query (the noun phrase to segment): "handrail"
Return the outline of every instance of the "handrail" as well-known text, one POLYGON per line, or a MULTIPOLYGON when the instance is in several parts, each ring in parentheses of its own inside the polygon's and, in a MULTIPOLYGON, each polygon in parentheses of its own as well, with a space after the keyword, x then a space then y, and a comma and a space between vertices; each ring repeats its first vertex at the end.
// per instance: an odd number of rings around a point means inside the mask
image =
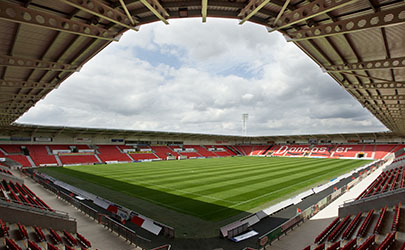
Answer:
POLYGON ((152 249, 150 250, 170 250, 171 249, 171 245, 170 244, 166 244, 152 249))
POLYGON ((24 202, 21 202, 22 204, 17 203, 11 200, 7 201, 1 198, 0 199, 0 206, 5 207, 9 207, 17 209, 24 211, 33 212, 53 217, 61 218, 66 219, 73 221, 75 221, 75 218, 70 218, 67 212, 56 210, 50 211, 50 210, 39 207, 33 204, 29 204, 24 202))
POLYGON ((393 194, 398 193, 405 191, 405 186, 404 188, 394 189, 396 190, 389 191, 371 196, 363 198, 358 200, 353 199, 345 200, 343 204, 339 205, 339 208, 349 206, 360 204, 373 200, 374 200, 389 196, 393 194))

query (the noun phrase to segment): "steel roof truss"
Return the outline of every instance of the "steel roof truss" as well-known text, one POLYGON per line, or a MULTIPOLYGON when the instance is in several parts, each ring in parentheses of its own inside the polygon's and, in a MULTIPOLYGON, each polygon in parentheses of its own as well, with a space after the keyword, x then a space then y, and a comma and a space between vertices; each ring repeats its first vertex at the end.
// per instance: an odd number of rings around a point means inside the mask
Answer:
POLYGON ((209 0, 202 0, 201 4, 202 8, 201 10, 202 22, 206 22, 207 15, 208 1, 209 0))
MULTIPOLYGON (((286 1, 282 7, 282 8, 274 21, 274 26, 277 26, 281 16, 285 13, 284 12, 288 5, 290 1, 291 0, 286 0, 286 1)), ((281 23, 280 24, 281 26, 281 23)))
POLYGON ((358 100, 405 100, 405 95, 380 95, 376 96, 372 96, 370 97, 368 96, 358 97, 358 100))
POLYGON ((367 61, 361 62, 344 64, 338 65, 334 65, 326 66, 325 69, 328 72, 336 72, 353 71, 374 70, 384 69, 401 68, 405 68, 405 57, 400 57, 396 58, 392 58, 380 60, 367 61))
POLYGON ((124 1, 125 0, 119 0, 119 1, 121 5, 121 6, 129 19, 132 25, 135 25, 136 20, 138 22, 137 20, 133 18, 128 9, 124 1))
MULTIPOLYGON (((114 23, 124 27, 130 29, 137 31, 140 29, 134 27, 131 23, 136 24, 134 23, 139 23, 138 21, 133 19, 129 12, 127 14, 127 15, 123 13, 119 10, 111 7, 97 0, 89 0, 85 1, 81 0, 59 0, 71 6, 81 10, 114 23)), ((124 10, 128 11, 124 2, 123 4, 124 10)))
POLYGON ((140 0, 151 12, 163 22, 166 24, 169 24, 165 17, 169 17, 169 15, 168 13, 162 6, 159 2, 158 0, 140 0))
POLYGON ((94 25, 89 25, 82 22, 72 20, 57 16, 44 12, 32 9, 26 8, 13 4, 2 2, 0 9, 0 19, 16 23, 21 23, 54 30, 61 31, 78 35, 101 39, 108 40, 113 40, 116 35, 115 33, 94 25))
POLYGON ((55 62, 51 62, 42 60, 29 59, 20 57, 16 57, 4 55, 0 55, 0 66, 17 67, 21 67, 37 69, 44 70, 58 71, 62 71, 75 72, 80 70, 80 67, 74 65, 55 62))
POLYGON ((0 115, 4 116, 3 115, 10 117, 19 117, 21 114, 21 112, 17 113, 4 112, 0 111, 0 115))
POLYGON ((242 19, 239 24, 243 24, 244 23, 257 13, 257 12, 270 2, 270 0, 250 0, 248 4, 242 9, 238 15, 238 16, 242 18, 242 19))
POLYGON ((353 18, 342 20, 331 23, 316 26, 306 29, 302 29, 297 31, 289 32, 288 35, 291 39, 288 41, 298 41, 310 39, 316 39, 321 37, 338 35, 343 34, 360 31, 363 31, 367 29, 382 27, 400 24, 405 22, 405 11, 403 7, 397 7, 399 8, 391 9, 374 13, 353 18))
POLYGON ((380 77, 375 77, 367 75, 363 75, 355 73, 348 72, 344 71, 340 72, 338 72, 336 73, 347 74, 352 75, 365 78, 373 80, 376 80, 386 82, 401 83, 405 83, 405 82, 401 81, 395 81, 395 82, 391 80, 387 79, 379 78, 380 77))
POLYGON ((405 83, 386 82, 381 83, 377 83, 373 82, 374 83, 366 83, 362 85, 358 84, 352 84, 348 86, 345 86, 346 89, 353 90, 361 90, 380 89, 392 89, 405 88, 405 83))
POLYGON ((297 9, 287 13, 283 14, 280 19, 280 24, 273 29, 268 31, 270 32, 289 27, 289 26, 326 13, 328 12, 342 7, 357 1, 358 0, 350 0, 346 1, 336 0, 317 0, 297 9))

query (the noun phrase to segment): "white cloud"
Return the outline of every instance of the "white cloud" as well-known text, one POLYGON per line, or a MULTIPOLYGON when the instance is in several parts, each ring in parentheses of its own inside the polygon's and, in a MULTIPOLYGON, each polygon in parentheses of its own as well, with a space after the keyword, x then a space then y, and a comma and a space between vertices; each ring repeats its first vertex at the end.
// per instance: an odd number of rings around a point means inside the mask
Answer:
POLYGON ((17 122, 56 125, 116 128, 147 130, 229 134, 241 134, 241 113, 249 113, 248 135, 263 135, 377 131, 386 130, 376 119, 327 75, 321 72, 318 66, 293 44, 285 42, 281 35, 274 33, 269 35, 263 27, 252 24, 238 25, 235 20, 209 19, 207 24, 201 24, 201 20, 191 19, 189 20, 171 20, 171 25, 167 26, 157 23, 145 26, 138 32, 127 32, 119 43, 112 44, 87 63, 80 73, 76 73, 23 116, 17 122))

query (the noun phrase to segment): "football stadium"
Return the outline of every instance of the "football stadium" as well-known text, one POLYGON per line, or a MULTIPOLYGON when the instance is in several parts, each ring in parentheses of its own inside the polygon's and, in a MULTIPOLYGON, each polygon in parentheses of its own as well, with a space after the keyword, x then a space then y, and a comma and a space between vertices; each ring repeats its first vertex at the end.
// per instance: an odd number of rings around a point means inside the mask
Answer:
MULTIPOLYGON (((405 92, 405 2, 401 0, 80 0, 0 0, 0 250, 142 249, 239 250, 275 249, 280 250, 405 250, 405 213, 402 205, 405 201, 405 92), (345 132, 346 128, 369 123, 355 120, 362 115, 355 110, 348 115, 353 123, 342 122, 342 132, 287 134, 279 127, 275 134, 254 136, 247 134, 248 113, 242 110, 242 135, 216 133, 199 123, 200 119, 193 116, 186 118, 197 124, 198 132, 183 132, 181 125, 177 130, 157 129, 122 129, 121 120, 111 116, 113 126, 103 126, 93 110, 87 110, 87 119, 100 123, 98 127, 71 126, 68 115, 54 103, 58 112, 38 117, 45 124, 59 115, 68 125, 45 125, 21 122, 21 118, 41 105, 41 100, 64 87, 66 81, 82 74, 81 69, 104 51, 120 42, 124 34, 140 32, 142 27, 158 23, 165 24, 188 18, 197 18, 202 24, 218 18, 236 20, 242 27, 246 22, 261 26, 265 32, 282 35, 285 44, 291 44, 324 73, 333 83, 323 82, 339 87, 366 110, 368 115, 383 125, 383 131, 345 132)), ((119 113, 107 94, 119 80, 113 79, 108 90, 101 87, 87 91, 107 93, 98 103, 111 104, 113 112, 119 113)), ((98 79, 105 78, 114 67, 124 68, 118 74, 125 74, 124 59, 94 74, 98 79)), ((213 85, 206 85, 214 99, 221 99, 213 85)), ((158 77, 151 74, 138 74, 141 82, 158 77)), ((84 101, 67 105, 77 105, 83 110, 90 109, 84 101)), ((301 105, 291 92, 284 97, 301 105)), ((326 123, 310 124, 317 132, 326 123)), ((249 93, 243 93, 242 99, 248 102, 253 96, 249 93)), ((239 69, 232 69, 232 74, 249 74, 239 69)), ((147 58, 154 57, 151 52, 137 55, 147 58)), ((280 108, 258 102, 269 110, 280 108)), ((176 54, 169 45, 166 52, 176 54)), ((274 112, 274 120, 283 119, 274 112)), ((165 68, 157 62, 152 67, 165 68)), ((136 105, 122 100, 122 105, 136 105)), ((151 113, 148 105, 141 107, 151 113)), ((138 92, 150 91, 139 87, 138 92)), ((292 117, 299 114, 291 110, 292 117)), ((165 116, 152 118, 164 120, 165 116)), ((171 60, 170 56, 161 60, 171 60)))

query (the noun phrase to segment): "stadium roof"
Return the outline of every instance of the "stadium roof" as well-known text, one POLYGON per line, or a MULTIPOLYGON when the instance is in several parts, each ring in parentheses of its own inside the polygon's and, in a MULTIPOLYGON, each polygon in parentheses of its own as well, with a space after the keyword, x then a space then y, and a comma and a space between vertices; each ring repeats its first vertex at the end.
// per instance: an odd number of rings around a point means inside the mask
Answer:
POLYGON ((388 128, 396 134, 405 135, 405 2, 401 0, 212 0, 193 1, 161 0, 0 0, 0 125, 7 126, 11 124, 66 79, 111 42, 118 41, 122 33, 130 29, 138 30, 139 26, 152 22, 159 21, 168 24, 171 18, 201 17, 203 22, 209 17, 237 18, 242 23, 249 21, 266 26, 270 32, 277 31, 282 32, 288 41, 294 43, 310 57, 388 128))
POLYGON ((7 136, 20 138, 26 136, 33 137, 38 135, 48 137, 65 136, 74 138, 104 136, 119 139, 132 139, 136 138, 138 140, 177 141, 192 140, 196 141, 201 140, 211 140, 220 141, 224 143, 236 142, 245 143, 270 143, 284 141, 293 141, 297 140, 306 142, 311 139, 324 140, 337 140, 341 141, 358 140, 378 140, 382 141, 386 140, 391 141, 391 139, 397 139, 402 135, 391 132, 350 133, 328 134, 287 135, 273 136, 248 136, 226 135, 210 134, 190 133, 168 132, 131 130, 119 129, 95 128, 66 127, 60 126, 53 126, 31 125, 14 123, 13 125, 2 127, 2 136, 7 136))

